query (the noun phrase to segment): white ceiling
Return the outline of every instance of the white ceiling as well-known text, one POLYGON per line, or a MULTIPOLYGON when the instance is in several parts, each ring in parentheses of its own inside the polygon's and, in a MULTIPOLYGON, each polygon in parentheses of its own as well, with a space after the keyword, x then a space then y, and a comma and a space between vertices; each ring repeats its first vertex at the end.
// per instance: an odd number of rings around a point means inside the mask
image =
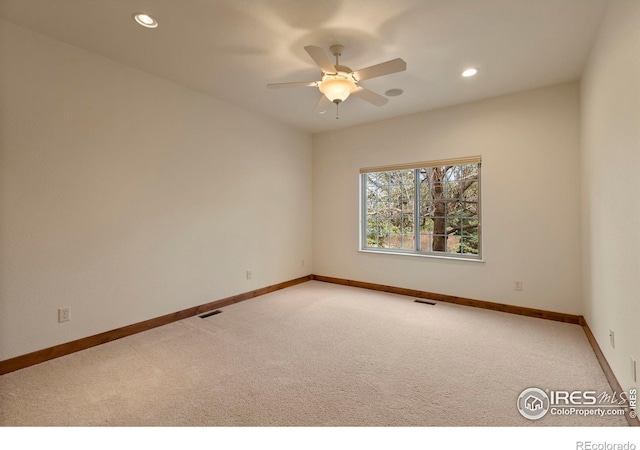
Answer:
POLYGON ((0 0, 0 18, 112 59, 311 132, 319 132, 578 79, 582 71, 607 2, 596 0, 0 0), (340 119, 336 120, 333 109, 322 115, 312 112, 321 94, 314 88, 266 89, 268 83, 319 80, 320 71, 302 47, 313 44, 327 49, 337 43, 346 46, 340 61, 355 70, 399 57, 407 62, 407 71, 361 82, 363 86, 381 94, 392 88, 404 89, 404 95, 392 97, 384 107, 376 107, 357 98, 349 98, 340 108, 340 119), (132 13, 142 11, 155 17, 161 25, 155 30, 143 29, 132 20, 132 13), (471 65, 481 70, 476 77, 467 79, 460 77, 461 70, 471 65))

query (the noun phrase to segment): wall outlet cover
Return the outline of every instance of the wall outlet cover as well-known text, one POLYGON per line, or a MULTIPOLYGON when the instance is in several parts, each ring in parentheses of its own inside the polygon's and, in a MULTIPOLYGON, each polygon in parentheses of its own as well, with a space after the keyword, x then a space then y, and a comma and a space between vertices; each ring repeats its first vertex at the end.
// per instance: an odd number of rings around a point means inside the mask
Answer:
POLYGON ((59 323, 69 321, 70 319, 70 308, 66 307, 62 308, 58 308, 58 321, 59 323))
POLYGON ((610 330, 609 334, 611 347, 614 348, 615 348, 615 335, 613 330, 610 330))

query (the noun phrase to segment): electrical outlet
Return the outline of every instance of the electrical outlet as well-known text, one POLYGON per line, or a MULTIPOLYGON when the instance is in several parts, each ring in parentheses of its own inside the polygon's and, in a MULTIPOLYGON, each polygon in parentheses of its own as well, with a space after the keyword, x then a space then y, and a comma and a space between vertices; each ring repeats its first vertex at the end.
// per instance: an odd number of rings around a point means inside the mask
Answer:
POLYGON ((612 330, 610 330, 609 334, 611 347, 614 348, 615 348, 615 338, 614 331, 612 330))
POLYGON ((248 270, 246 272, 246 279, 249 280, 252 278, 252 272, 248 270))
POLYGON ((637 369, 636 360, 632 357, 630 358, 631 366, 631 375, 633 382, 637 382, 637 369))
POLYGON ((514 290, 518 291, 522 291, 523 290, 522 281, 515 281, 514 284, 514 290))
POLYGON ((59 323, 69 321, 70 319, 70 310, 69 306, 64 308, 59 308, 58 311, 58 321, 59 323))

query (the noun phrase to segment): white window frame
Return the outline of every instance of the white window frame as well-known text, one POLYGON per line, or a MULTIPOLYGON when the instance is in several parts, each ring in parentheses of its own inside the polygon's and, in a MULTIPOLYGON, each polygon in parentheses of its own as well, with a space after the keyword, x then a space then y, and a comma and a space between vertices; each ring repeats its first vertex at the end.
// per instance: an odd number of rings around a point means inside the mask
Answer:
POLYGON ((359 252, 413 256, 480 262, 484 262, 483 255, 482 234, 482 184, 481 180, 482 164, 480 155, 461 158, 385 166, 365 168, 360 169, 359 180, 359 252), (450 252, 439 252, 419 250, 414 250, 419 246, 420 232, 418 224, 419 218, 420 191, 419 186, 418 170, 429 167, 437 167, 451 165, 464 165, 467 164, 478 164, 478 204, 477 208, 478 228, 478 254, 462 254, 450 252), (366 187, 368 174, 378 172, 399 171, 402 170, 416 170, 414 193, 414 226, 414 237, 415 241, 413 250, 389 248, 367 247, 367 191, 366 187))

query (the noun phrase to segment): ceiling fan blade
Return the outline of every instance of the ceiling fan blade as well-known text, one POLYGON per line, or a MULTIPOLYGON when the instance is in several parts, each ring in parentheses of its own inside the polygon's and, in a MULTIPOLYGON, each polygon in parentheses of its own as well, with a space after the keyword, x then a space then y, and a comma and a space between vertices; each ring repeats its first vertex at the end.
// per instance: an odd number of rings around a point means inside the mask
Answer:
POLYGON ((276 83, 268 84, 267 87, 271 89, 281 88, 296 87, 317 87, 319 82, 315 81, 307 81, 305 82, 296 82, 276 83))
POLYGON ((350 94, 352 95, 373 104, 377 106, 384 106, 389 100, 385 97, 365 88, 359 86, 350 94))
POLYGON ((333 103, 324 95, 322 95, 322 96, 315 107, 313 111, 315 113, 321 113, 326 111, 333 103))
POLYGON ((361 81, 406 70, 406 62, 400 58, 392 60, 362 69, 353 72, 353 75, 357 81, 361 81))
POLYGON ((310 45, 303 47, 309 55, 324 73, 338 73, 334 65, 329 57, 323 48, 315 46, 310 45))

